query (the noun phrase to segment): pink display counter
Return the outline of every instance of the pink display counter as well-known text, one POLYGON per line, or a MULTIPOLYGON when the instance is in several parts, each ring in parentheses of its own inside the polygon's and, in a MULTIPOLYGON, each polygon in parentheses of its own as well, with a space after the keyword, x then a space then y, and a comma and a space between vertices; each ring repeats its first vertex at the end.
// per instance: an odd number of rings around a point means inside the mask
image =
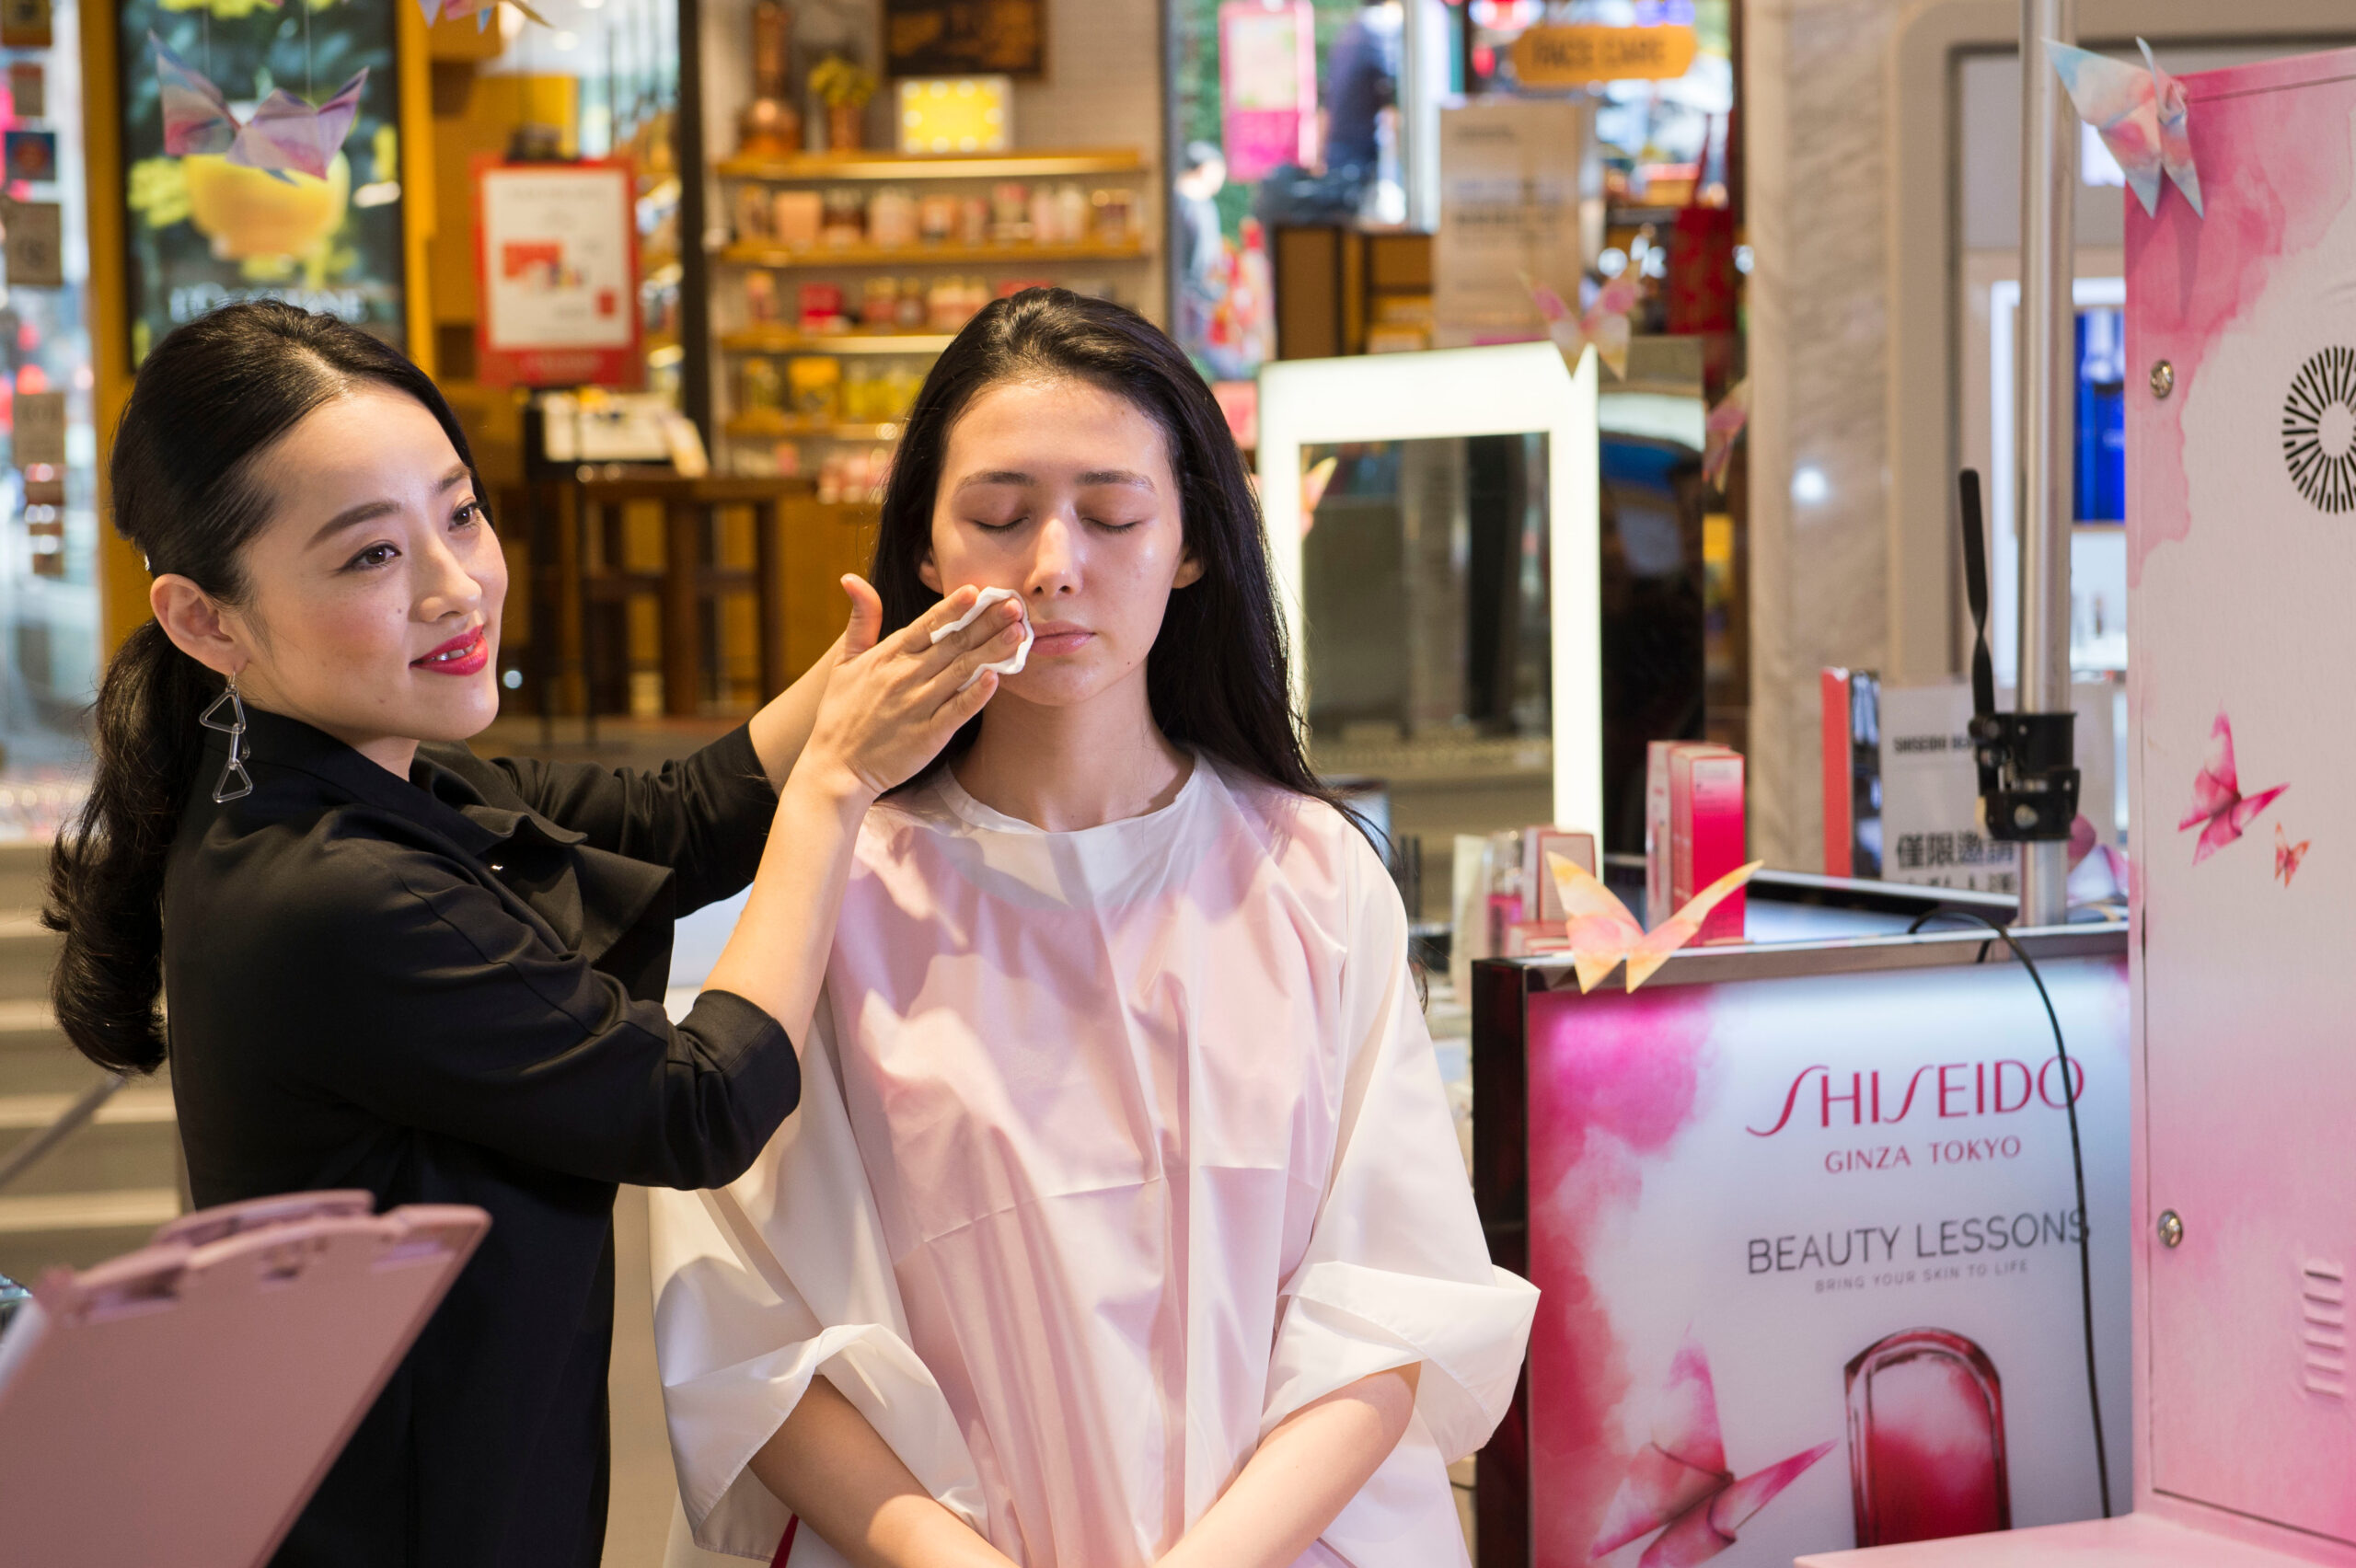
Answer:
POLYGON ((1992 1568, 1998 1564, 2239 1568, 2299 1562, 2356 1564, 2356 1411, 2350 1411, 2347 1304, 2356 1245, 2356 1053, 2349 1047, 2356 989, 2348 928, 2356 901, 2356 732, 2348 695, 2356 658, 2356 52, 2337 52, 2183 77, 2205 218, 2170 187, 2151 214, 2126 204, 2128 522, 2131 820, 2137 824, 2133 1010, 2133 1516, 2103 1524, 1798 1559, 1810 1568, 1992 1568))
POLYGON ((1475 1186, 1496 1257, 1542 1291, 1521 1398, 1479 1465, 1481 1567, 1785 1568, 1797 1555, 1873 1541, 2086 1518, 2101 1511, 2085 1364, 2077 1207, 2066 1108, 2073 1087, 2085 1153, 2098 1356, 2119 1503, 2128 1495, 2128 969, 2126 925, 2117 920, 2020 934, 2056 1009, 2073 1059, 2063 1069, 2036 985, 1981 925, 1937 914, 1938 891, 1765 873, 1752 885, 1747 945, 1681 951, 1634 996, 1614 977, 1583 996, 1568 965, 1530 959, 1477 965, 1474 990, 1475 1186))

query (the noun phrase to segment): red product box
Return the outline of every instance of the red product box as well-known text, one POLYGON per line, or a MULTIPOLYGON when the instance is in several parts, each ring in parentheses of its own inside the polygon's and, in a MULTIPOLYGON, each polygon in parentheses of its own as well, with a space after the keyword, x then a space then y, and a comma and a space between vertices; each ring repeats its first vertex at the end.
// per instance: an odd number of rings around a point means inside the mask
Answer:
POLYGON ((803 282, 799 289, 799 303, 801 321, 805 329, 820 329, 829 319, 843 316, 845 301, 842 287, 833 282, 803 282))
MULTIPOLYGON (((1674 747, 1669 758, 1671 835, 1671 908, 1680 907, 1697 893, 1745 863, 1746 834, 1743 756, 1728 748, 1703 744, 1674 747)), ((1704 920, 1696 940, 1704 944, 1742 941, 1745 934, 1745 896, 1739 889, 1718 905, 1704 920)))

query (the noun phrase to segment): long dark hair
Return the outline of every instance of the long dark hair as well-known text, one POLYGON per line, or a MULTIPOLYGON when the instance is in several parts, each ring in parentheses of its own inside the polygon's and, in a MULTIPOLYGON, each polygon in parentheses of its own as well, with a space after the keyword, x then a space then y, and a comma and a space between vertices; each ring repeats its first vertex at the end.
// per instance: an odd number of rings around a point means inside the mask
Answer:
MULTIPOLYGON (((930 550, 932 520, 951 428, 977 395, 1011 379, 1074 377, 1122 397, 1152 421, 1163 435, 1179 489, 1184 543, 1204 569, 1197 582, 1173 592, 1146 666, 1151 716, 1167 739, 1266 783, 1340 806, 1311 768, 1290 701, 1288 641, 1276 606, 1260 508, 1224 417, 1209 388, 1177 346, 1153 324, 1125 307, 1060 289, 1031 289, 985 306, 936 361, 911 409, 885 488, 872 573, 886 634, 917 619, 940 598, 918 575, 930 550)), ((968 722, 932 766, 936 768, 971 745, 982 720, 968 722)))
MULTIPOLYGON (((433 382, 393 348, 340 319, 272 300, 231 305, 179 327, 157 343, 142 366, 116 433, 109 474, 114 525, 146 558, 151 572, 181 574, 223 605, 238 605, 248 591, 239 554, 268 516, 273 501, 253 475, 259 457, 319 406, 369 384, 411 396, 436 418, 461 458, 472 468, 466 435, 433 382)), ((41 921, 66 939, 51 986, 58 1023, 86 1057, 112 1070, 152 1072, 167 1049, 155 1004, 161 986, 162 895, 167 853, 200 767, 200 713, 223 692, 222 678, 178 649, 152 620, 136 629, 109 663, 95 708, 93 789, 75 824, 55 841, 41 921)))

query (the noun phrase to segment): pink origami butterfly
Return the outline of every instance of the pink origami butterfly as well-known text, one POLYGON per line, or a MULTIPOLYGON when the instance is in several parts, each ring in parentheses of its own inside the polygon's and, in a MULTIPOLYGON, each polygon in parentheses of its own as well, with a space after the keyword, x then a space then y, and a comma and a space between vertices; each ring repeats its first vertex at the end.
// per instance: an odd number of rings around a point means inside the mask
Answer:
POLYGON ((2301 841, 2294 845, 2290 842, 2281 824, 2278 822, 2275 833, 2275 873, 2287 889, 2310 847, 2311 841, 2301 841))
POLYGON ((1708 411, 1705 421, 1705 444, 1703 469, 1703 483, 1717 487, 1727 465, 1735 443, 1747 424, 1750 409, 1750 389, 1747 377, 1729 389, 1716 405, 1708 411))
POLYGON ((1589 1561, 1599 1560, 1652 1531, 1661 1532, 1640 1557, 1638 1568, 1692 1568, 1736 1545, 1737 1532, 1788 1486, 1836 1446, 1829 1441, 1737 1481, 1727 1465, 1708 1359, 1690 1332, 1673 1360, 1649 1442, 1634 1458, 1590 1550, 1589 1561))
POLYGON ((219 88, 179 57, 150 32, 161 98, 165 152, 174 156, 221 154, 228 163, 283 175, 290 169, 323 179, 352 125, 368 73, 364 67, 317 108, 281 89, 274 89, 241 125, 219 88))
MULTIPOLYGON (((479 32, 487 29, 501 0, 417 0, 426 25, 433 26, 437 20, 460 18, 469 15, 476 16, 479 32)), ((550 25, 544 17, 523 0, 505 0, 529 19, 544 28, 550 25)))
POLYGON ((2214 722, 2207 756, 2194 782, 2193 803, 2179 824, 2179 832, 2201 828, 2193 862, 2195 866, 2219 849, 2239 838, 2252 821, 2288 787, 2281 784, 2246 798, 2241 792, 2235 766, 2232 732, 2227 715, 2221 710, 2214 722))
POLYGON ((2049 40, 2046 48, 2081 118, 2096 129, 2148 214, 2155 213, 2165 174, 2182 192, 2197 214, 2203 213, 2201 194, 2189 139, 2189 104, 2182 84, 2160 68, 2149 44, 2139 39, 2146 69, 2049 40))
POLYGON ((1575 318, 1560 295, 1544 284, 1529 284, 1532 298, 1547 326, 1549 336, 1575 368, 1584 348, 1594 346, 1600 359, 1619 376, 1625 377, 1631 329, 1628 317, 1641 296, 1641 284, 1633 265, 1601 287, 1591 307, 1575 318))
POLYGON ((1634 992, 1676 951, 1692 940, 1714 907, 1746 883, 1764 861, 1753 861, 1716 880, 1648 934, 1617 896, 1578 863, 1553 852, 1545 857, 1565 912, 1570 955, 1583 995, 1625 961, 1627 991, 1634 992))

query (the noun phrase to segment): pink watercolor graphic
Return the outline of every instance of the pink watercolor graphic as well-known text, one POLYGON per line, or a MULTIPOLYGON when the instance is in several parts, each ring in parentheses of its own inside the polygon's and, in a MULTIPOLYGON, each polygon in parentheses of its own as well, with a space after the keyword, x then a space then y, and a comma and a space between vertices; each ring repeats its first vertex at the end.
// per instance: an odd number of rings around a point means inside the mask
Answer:
POLYGON ((2160 68, 2147 41, 2137 39, 2146 62, 2144 70, 2082 49, 2048 40, 2047 51, 2082 119, 2094 127, 2119 164, 2147 214, 2156 213, 2164 175, 2177 186, 2197 215, 2203 212, 2200 190, 2189 136, 2189 103, 2183 85, 2160 68))
POLYGON ((1873 1547, 2011 1528, 2001 1382, 1990 1358, 1970 1339, 1942 1330, 1918 1329, 1887 1336, 1847 1364, 1846 1383, 1854 1508, 1857 1546, 1873 1547))
POLYGON ((2309 849, 2311 841, 2302 840, 2294 845, 2290 842, 2281 824, 2278 822, 2275 830, 2275 874, 2287 889, 2309 849))
POLYGON ((2356 68, 2356 51, 2340 51, 2188 75, 2176 84, 2200 114, 2182 126, 2189 156, 2211 171, 2219 199, 2205 221, 2188 203, 2162 203, 2148 215, 2138 203, 2127 205, 2128 363, 2140 368, 2167 362, 2174 375, 2171 396, 2127 398, 2130 588, 2140 584, 2143 563, 2159 546, 2189 536, 2192 525, 2181 421, 2211 349, 2261 298, 2283 259, 2310 252, 2348 207, 2356 169, 2348 135, 2317 134, 2316 126, 2331 122, 2320 98, 2356 98, 2356 89, 2339 86, 2324 93, 2271 91, 2298 84, 2346 82, 2356 68), (2281 156, 2284 147, 2299 147, 2296 158, 2281 156))
POLYGON ((2240 837, 2252 821, 2289 786, 2276 786, 2245 798, 2239 788, 2231 725, 2223 709, 2216 718, 2206 759, 2194 782, 2193 803, 2179 824, 2179 832, 2201 829, 2194 857, 2195 865, 2240 837))
POLYGON ((1551 853, 1544 857, 1563 904, 1572 959, 1582 994, 1589 991, 1625 961, 1627 991, 1634 992, 1676 951, 1692 940, 1713 908, 1747 883, 1764 861, 1753 861, 1734 870, 1697 894, 1648 934, 1618 897, 1584 868, 1565 857, 1551 853))
POLYGON ((1548 1504, 1533 1516, 1533 1562, 1573 1562, 1593 1539, 1619 1470, 1627 1463, 1619 1409, 1632 1389, 1625 1351, 1612 1322, 1610 1302, 1588 1270, 1598 1234, 1634 1211, 1643 1193, 1643 1169, 1692 1124, 1712 1032, 1707 992, 1677 986, 1598 1005, 1565 993, 1532 998, 1530 1004, 1529 1120, 1530 1277, 1543 1294, 1532 1332, 1530 1368, 1532 1472, 1551 1478, 1548 1504))
POLYGON ((1588 1556, 1593 1562, 1657 1529, 1660 1533, 1640 1558, 1638 1568, 1692 1568, 1735 1546, 1739 1529, 1836 1445, 1831 1441, 1785 1458, 1738 1481, 1727 1468, 1709 1362, 1690 1332, 1673 1360, 1649 1441, 1634 1458, 1588 1556))

